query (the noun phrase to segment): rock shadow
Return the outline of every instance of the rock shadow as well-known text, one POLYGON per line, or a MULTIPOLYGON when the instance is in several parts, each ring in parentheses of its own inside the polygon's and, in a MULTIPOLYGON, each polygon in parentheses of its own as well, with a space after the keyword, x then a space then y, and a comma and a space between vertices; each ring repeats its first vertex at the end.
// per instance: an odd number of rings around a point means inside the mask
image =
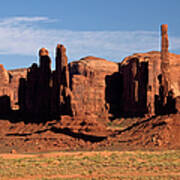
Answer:
POLYGON ((64 134, 70 136, 74 138, 81 139, 85 141, 89 141, 93 143, 100 142, 108 138, 105 136, 98 136, 88 135, 81 133, 75 133, 68 128, 61 128, 51 127, 51 128, 43 130, 37 131, 33 133, 26 133, 22 134, 18 133, 10 133, 5 135, 8 136, 15 136, 24 137, 29 136, 33 134, 39 134, 43 133, 47 131, 52 131, 50 132, 64 134))
POLYGON ((0 118, 5 119, 7 119, 10 114, 11 114, 10 97, 6 95, 2 96, 0 96, 0 118))
POLYGON ((112 116, 109 118, 112 120, 118 118, 122 115, 121 113, 122 111, 121 106, 123 105, 122 103, 123 85, 123 81, 122 74, 118 73, 120 72, 116 72, 111 75, 107 75, 105 78, 106 87, 105 90, 105 100, 107 105, 108 103, 108 111, 112 116))
POLYGON ((159 115, 174 114, 177 113, 176 104, 176 98, 174 96, 173 90, 169 90, 167 96, 164 95, 164 91, 165 91, 163 86, 162 83, 162 75, 161 73, 158 77, 159 83, 159 95, 155 95, 155 112, 158 116, 159 115))

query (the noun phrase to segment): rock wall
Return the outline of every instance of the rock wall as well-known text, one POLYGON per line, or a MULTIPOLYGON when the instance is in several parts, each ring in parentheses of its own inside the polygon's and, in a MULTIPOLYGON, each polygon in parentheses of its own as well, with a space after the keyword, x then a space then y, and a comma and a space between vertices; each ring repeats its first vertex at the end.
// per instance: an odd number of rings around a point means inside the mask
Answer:
POLYGON ((72 97, 71 104, 72 108, 73 116, 84 116, 82 117, 90 116, 93 118, 100 120, 107 120, 108 116, 109 109, 109 105, 106 100, 108 95, 106 89, 108 88, 108 84, 106 83, 106 79, 114 73, 118 72, 119 68, 117 63, 110 62, 104 59, 93 57, 89 56, 91 57, 86 57, 78 61, 70 63, 69 65, 70 77, 70 85, 72 93, 72 97))
POLYGON ((123 75, 124 82, 123 85, 123 96, 122 103, 123 101, 123 106, 121 110, 123 114, 130 115, 135 115, 142 114, 140 115, 148 114, 151 116, 157 114, 163 114, 170 111, 172 112, 174 108, 179 109, 172 106, 178 106, 178 98, 180 95, 180 74, 178 73, 180 65, 180 56, 172 53, 168 53, 169 65, 169 74, 168 78, 171 83, 171 89, 169 93, 166 97, 166 102, 163 106, 164 95, 162 92, 161 78, 162 74, 161 65, 161 56, 162 58, 161 52, 153 51, 148 53, 138 53, 131 56, 126 57, 123 61, 120 66, 120 70, 123 75), (171 92, 173 93, 171 97, 171 92))
POLYGON ((20 78, 25 78, 27 74, 27 69, 16 69, 7 71, 3 66, 4 65, 0 65, 0 84, 1 82, 0 89, 0 103, 2 108, 0 108, 0 113, 4 114, 5 109, 8 109, 8 111, 11 109, 15 110, 18 109, 18 91, 20 80, 20 78))
POLYGON ((129 60, 128 64, 125 65, 123 64, 120 69, 121 72, 123 77, 123 84, 122 107, 121 111, 124 116, 138 116, 147 113, 147 91, 148 85, 147 87, 148 81, 148 65, 147 61, 140 61, 137 57, 133 57, 133 58, 129 60))

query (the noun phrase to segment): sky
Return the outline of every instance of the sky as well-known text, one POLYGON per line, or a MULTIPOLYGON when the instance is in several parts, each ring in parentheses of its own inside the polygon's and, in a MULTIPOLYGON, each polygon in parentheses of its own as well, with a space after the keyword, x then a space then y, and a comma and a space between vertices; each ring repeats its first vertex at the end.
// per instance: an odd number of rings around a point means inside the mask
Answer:
POLYGON ((44 47, 48 49, 53 62, 52 66, 54 67, 55 48, 58 43, 63 44, 67 50, 68 61, 70 62, 86 56, 95 56, 107 59, 112 61, 119 62, 125 57, 134 53, 156 50, 160 50, 160 24, 168 24, 168 30, 170 45, 169 50, 180 55, 180 0, 152 0, 150 1, 144 0, 60 0, 5 0, 7 1, 0 0, 0 64, 3 64, 8 69, 13 69, 17 68, 28 67, 33 63, 38 61, 38 52, 40 48, 44 47))

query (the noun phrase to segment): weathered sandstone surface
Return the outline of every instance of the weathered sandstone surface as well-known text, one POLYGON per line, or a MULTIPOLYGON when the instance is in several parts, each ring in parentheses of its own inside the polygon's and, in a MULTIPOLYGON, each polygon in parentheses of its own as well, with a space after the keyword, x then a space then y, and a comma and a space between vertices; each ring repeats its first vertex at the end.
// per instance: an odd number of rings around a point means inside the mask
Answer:
POLYGON ((73 62, 69 64, 70 76, 71 87, 72 97, 71 103, 72 107, 72 111, 74 116, 90 116, 96 119, 107 120, 108 116, 109 109, 109 105, 107 101, 108 97, 107 91, 105 90, 109 87, 107 87, 106 79, 113 74, 113 73, 118 72, 118 64, 113 62, 108 61, 104 59, 89 56, 81 59, 78 61, 73 62))

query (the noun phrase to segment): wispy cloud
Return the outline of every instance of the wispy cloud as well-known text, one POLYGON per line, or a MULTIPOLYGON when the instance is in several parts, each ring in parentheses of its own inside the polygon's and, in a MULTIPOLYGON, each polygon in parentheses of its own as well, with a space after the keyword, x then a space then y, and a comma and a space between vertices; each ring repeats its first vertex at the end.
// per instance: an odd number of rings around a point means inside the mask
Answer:
MULTIPOLYGON (((0 19, 0 54, 32 55, 36 55, 39 48, 44 47, 48 48, 51 54, 54 55, 54 49, 57 43, 63 43, 67 47, 68 53, 68 57, 71 59, 78 59, 84 56, 92 55, 107 58, 107 59, 120 61, 124 57, 133 53, 137 52, 141 52, 153 50, 159 50, 159 32, 143 31, 77 31, 54 29, 46 29, 41 27, 40 24, 37 27, 37 23, 44 22, 51 22, 55 20, 44 17, 14 17, 12 18, 0 19), (27 26, 30 22, 31 26, 27 26)), ((180 37, 171 37, 173 43, 172 50, 180 49, 180 37)))
POLYGON ((43 22, 53 22, 57 20, 53 19, 49 19, 48 17, 25 17, 21 16, 23 17, 19 16, 21 17, 16 16, 18 17, 5 18, 1 18, 0 21, 0 26, 11 26, 9 27, 20 25, 27 25, 28 23, 43 22))

